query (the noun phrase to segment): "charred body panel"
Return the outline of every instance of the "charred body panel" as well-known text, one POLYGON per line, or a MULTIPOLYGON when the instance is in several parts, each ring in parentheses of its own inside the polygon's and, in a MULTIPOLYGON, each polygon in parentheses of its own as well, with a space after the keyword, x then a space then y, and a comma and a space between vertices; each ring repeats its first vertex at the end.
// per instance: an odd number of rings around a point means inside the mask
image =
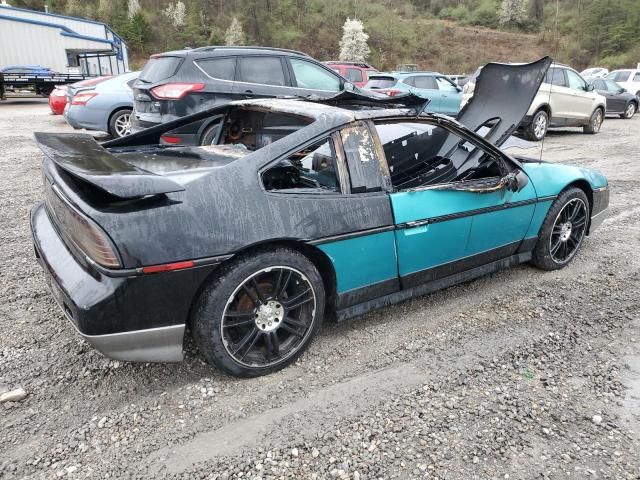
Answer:
MULTIPOLYGON (((42 205, 32 211, 32 230, 37 253, 66 312, 80 332, 107 354, 129 360, 175 358, 177 332, 187 324, 203 288, 240 258, 271 245, 292 245, 319 262, 329 298, 327 307, 341 319, 531 259, 547 213, 560 193, 573 185, 584 190, 590 200, 591 230, 597 226, 608 203, 607 181, 602 175, 585 169, 542 163, 519 163, 498 148, 526 111, 523 101, 500 117, 492 98, 492 110, 481 116, 480 103, 470 104, 464 113, 471 129, 448 117, 422 113, 424 105, 409 97, 404 108, 381 109, 372 101, 343 93, 331 101, 348 109, 309 101, 275 100, 235 102, 95 147, 84 137, 37 137, 49 159, 44 164, 45 178, 78 212, 104 229, 117 251, 123 268, 103 268, 69 242, 42 205), (337 184, 326 189, 311 175, 309 188, 282 189, 266 187, 264 174, 278 164, 294 168, 289 156, 306 149, 326 139, 332 147, 337 184), (210 147, 169 147, 158 144, 165 133, 213 116, 219 122, 218 145, 210 147), (421 124, 420 129, 385 142, 381 141, 380 124, 421 124), (265 117, 278 115, 277 128, 286 132, 272 142, 259 140, 265 117), (437 129, 444 131, 437 144, 411 154, 402 161, 390 158, 422 140, 438 137, 437 129), (149 180, 142 188, 133 182, 120 192, 110 182, 129 175, 149 180), (114 354, 117 337, 95 337, 129 332, 130 336, 114 354), (398 172, 410 175, 420 161, 421 175, 407 184, 398 172), (485 138, 473 132, 489 121, 494 122, 485 138), (240 128, 233 128, 232 121, 245 117, 254 119, 240 128), (448 165, 443 174, 429 174, 433 166, 448 165), (303 121, 287 125, 287 115, 303 121), (137 349, 134 342, 146 343, 137 349)), ((539 87, 549 62, 544 60, 528 66, 487 68, 488 77, 510 78, 507 91, 528 95, 539 87)), ((313 163, 323 164, 327 154, 313 155, 313 163)))

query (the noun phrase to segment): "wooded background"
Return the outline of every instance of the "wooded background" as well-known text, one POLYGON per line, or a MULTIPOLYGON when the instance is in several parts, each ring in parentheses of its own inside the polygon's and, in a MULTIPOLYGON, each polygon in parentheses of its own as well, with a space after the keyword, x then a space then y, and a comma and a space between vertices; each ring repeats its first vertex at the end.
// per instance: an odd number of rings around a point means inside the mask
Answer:
POLYGON ((640 61, 640 0, 179 0, 9 0, 11 5, 42 10, 46 2, 51 12, 80 16, 105 22, 126 39, 131 53, 132 67, 141 67, 150 54, 168 50, 224 43, 225 32, 235 17, 241 23, 247 44, 291 48, 304 51, 320 60, 337 59, 343 24, 347 18, 357 18, 363 22, 371 52, 368 61, 379 69, 390 69, 399 63, 418 63, 421 68, 451 73, 468 73, 487 61, 528 61, 546 54, 580 69, 588 66, 633 67, 640 61))

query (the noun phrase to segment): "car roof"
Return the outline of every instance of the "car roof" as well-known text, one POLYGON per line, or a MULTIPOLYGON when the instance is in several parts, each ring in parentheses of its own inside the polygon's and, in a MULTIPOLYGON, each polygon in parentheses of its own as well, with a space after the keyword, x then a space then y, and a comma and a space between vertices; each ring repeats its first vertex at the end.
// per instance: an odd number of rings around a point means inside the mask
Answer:
POLYGON ((196 48, 187 48, 180 50, 170 51, 155 55, 156 57, 165 56, 198 56, 210 54, 218 55, 216 54, 226 55, 231 54, 235 55, 246 54, 276 54, 290 56, 296 56, 311 57, 307 54, 297 50, 257 46, 205 46, 196 48))

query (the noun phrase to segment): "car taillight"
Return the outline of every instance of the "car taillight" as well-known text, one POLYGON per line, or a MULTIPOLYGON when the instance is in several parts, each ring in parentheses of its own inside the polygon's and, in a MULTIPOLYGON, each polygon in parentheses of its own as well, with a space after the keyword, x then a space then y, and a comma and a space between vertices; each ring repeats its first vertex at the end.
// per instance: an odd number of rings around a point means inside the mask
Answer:
POLYGON ((62 195, 56 192, 57 187, 46 185, 50 188, 45 188, 46 203, 57 225, 65 236, 90 259, 100 265, 110 268, 118 268, 122 266, 111 242, 104 231, 90 219, 79 212, 66 201, 62 199, 62 195))
POLYGON ((71 101, 71 105, 84 105, 93 98, 98 95, 97 93, 89 92, 83 92, 85 93, 81 93, 74 95, 71 101))
POLYGON ((181 137, 174 135, 163 134, 160 138, 162 142, 163 142, 167 144, 178 144, 182 141, 181 137))
POLYGON ((180 99, 190 92, 204 90, 205 84, 203 83, 168 83, 170 84, 161 85, 151 89, 151 93, 158 99, 164 99, 175 100, 180 99))
POLYGON ((402 93, 402 91, 401 90, 393 89, 388 89, 381 92, 387 95, 392 97, 402 93))

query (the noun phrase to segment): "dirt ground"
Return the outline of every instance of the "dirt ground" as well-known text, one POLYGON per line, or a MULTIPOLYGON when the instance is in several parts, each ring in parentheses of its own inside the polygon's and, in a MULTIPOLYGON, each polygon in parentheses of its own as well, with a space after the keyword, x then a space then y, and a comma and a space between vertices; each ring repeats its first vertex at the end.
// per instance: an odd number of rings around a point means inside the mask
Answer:
POLYGON ((42 198, 41 154, 32 140, 33 131, 69 131, 62 118, 50 116, 45 102, 25 100, 0 104, 0 237, 2 248, 0 295, 0 392, 22 386, 28 394, 25 400, 0 404, 0 478, 228 478, 473 479, 640 479, 640 120, 607 119, 599 135, 583 135, 580 130, 553 131, 544 142, 544 158, 599 169, 609 178, 612 190, 610 216, 588 239, 572 265, 558 272, 543 272, 526 265, 375 312, 346 323, 326 325, 307 353, 291 367, 270 376, 246 381, 227 377, 203 363, 191 345, 182 364, 133 364, 108 360, 84 343, 60 312, 49 293, 34 255, 28 225, 28 210, 42 198))

